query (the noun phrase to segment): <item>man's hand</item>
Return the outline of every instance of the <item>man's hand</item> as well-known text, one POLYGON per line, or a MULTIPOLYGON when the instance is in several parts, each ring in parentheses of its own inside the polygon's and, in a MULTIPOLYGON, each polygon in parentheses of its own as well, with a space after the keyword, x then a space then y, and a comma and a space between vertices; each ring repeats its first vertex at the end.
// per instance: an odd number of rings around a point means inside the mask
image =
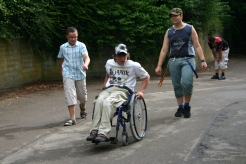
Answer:
POLYGON ((221 58, 219 57, 217 57, 214 59, 218 62, 222 61, 221 60, 221 58))
POLYGON ((202 62, 201 65, 202 71, 206 71, 207 69, 207 63, 206 62, 202 62))
POLYGON ((88 66, 84 65, 82 66, 85 71, 89 70, 88 69, 88 66))
POLYGON ((161 75, 162 69, 160 66, 157 66, 155 70, 155 72, 157 75, 161 75))
POLYGON ((138 99, 142 99, 143 98, 143 94, 145 93, 141 92, 137 92, 136 94, 138 99))

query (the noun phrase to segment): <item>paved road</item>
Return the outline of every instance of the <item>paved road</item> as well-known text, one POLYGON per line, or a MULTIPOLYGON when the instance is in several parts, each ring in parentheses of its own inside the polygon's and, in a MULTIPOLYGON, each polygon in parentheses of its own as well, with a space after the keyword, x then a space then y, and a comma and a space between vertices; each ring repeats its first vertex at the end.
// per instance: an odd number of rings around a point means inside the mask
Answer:
MULTIPOLYGON (((86 119, 82 119, 78 118, 78 124, 71 127, 64 127, 63 124, 68 115, 62 89, 46 91, 42 91, 30 94, 25 97, 14 98, 0 101, 0 164, 15 163, 22 164, 79 163, 88 164, 95 163, 106 163, 111 164, 120 163, 167 164, 179 164, 183 163, 192 164, 246 164, 246 92, 246 76, 245 72, 246 58, 239 59, 231 59, 229 62, 229 68, 226 73, 227 79, 223 81, 210 79, 213 73, 212 69, 203 73, 199 73, 199 78, 195 80, 193 98, 191 102, 192 110, 192 115, 189 119, 173 117, 177 107, 174 97, 171 81, 169 77, 165 78, 164 82, 161 88, 157 87, 159 79, 152 78, 149 86, 145 94, 145 99, 148 110, 148 126, 147 133, 144 139, 138 142, 134 140, 130 132, 128 132, 130 139, 128 146, 123 146, 121 141, 116 145, 108 143, 93 144, 84 140, 89 135, 89 130, 91 123, 91 115, 94 97, 100 92, 101 86, 88 84, 89 99, 88 106, 89 114, 86 119)), ((77 115, 79 118, 79 113, 77 110, 77 115)), ((137 84, 136 89, 140 86, 137 84)))

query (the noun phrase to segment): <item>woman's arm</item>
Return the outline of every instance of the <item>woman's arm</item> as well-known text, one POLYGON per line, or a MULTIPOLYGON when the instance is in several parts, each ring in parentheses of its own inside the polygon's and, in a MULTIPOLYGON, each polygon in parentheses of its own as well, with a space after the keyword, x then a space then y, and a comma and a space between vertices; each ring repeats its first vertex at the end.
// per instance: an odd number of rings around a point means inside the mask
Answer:
POLYGON ((191 36, 193 45, 195 50, 199 57, 201 61, 203 61, 205 62, 201 62, 201 65, 202 71, 206 71, 207 67, 207 63, 205 61, 205 58, 201 47, 199 42, 197 33, 193 26, 192 27, 192 32, 191 36))

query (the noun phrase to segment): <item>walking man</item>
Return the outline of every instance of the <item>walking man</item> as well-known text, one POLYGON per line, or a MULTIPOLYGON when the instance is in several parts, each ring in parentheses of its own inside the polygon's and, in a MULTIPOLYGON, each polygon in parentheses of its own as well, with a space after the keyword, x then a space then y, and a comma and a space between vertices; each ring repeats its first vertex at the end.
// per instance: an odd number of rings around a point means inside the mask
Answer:
POLYGON ((70 119, 66 120, 64 124, 64 126, 68 126, 75 125, 76 123, 75 110, 75 106, 77 103, 77 98, 80 102, 80 114, 82 118, 86 116, 86 103, 87 99, 86 78, 86 71, 88 70, 88 66, 90 62, 90 60, 87 49, 84 43, 77 41, 78 36, 78 32, 76 28, 72 27, 68 27, 66 31, 66 37, 68 41, 60 46, 60 50, 58 56, 58 58, 60 58, 59 64, 60 68, 60 72, 63 77, 63 82, 66 101, 70 115, 70 119))
POLYGON ((180 117, 184 116, 184 118, 188 118, 191 116, 190 109, 191 109, 190 105, 190 101, 192 96, 193 88, 193 74, 194 76, 193 70, 195 67, 195 59, 194 61, 195 50, 201 61, 201 67, 204 72, 207 67, 203 53, 203 52, 199 43, 197 33, 193 26, 187 24, 182 21, 183 17, 183 11, 179 8, 173 8, 170 13, 170 18, 173 24, 173 26, 168 29, 165 34, 162 48, 160 52, 159 59, 155 72, 157 75, 161 75, 163 62, 164 62, 170 46, 170 58, 168 64, 176 99, 178 104, 178 109, 176 113, 175 112, 175 117, 180 117))

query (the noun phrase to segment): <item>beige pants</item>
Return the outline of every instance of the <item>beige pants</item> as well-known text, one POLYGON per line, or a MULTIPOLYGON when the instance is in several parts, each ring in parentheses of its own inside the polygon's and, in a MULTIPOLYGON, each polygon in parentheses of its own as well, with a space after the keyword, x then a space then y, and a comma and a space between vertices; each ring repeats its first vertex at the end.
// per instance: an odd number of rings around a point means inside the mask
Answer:
POLYGON ((63 77, 63 81, 65 97, 66 101, 68 106, 77 104, 77 98, 80 102, 81 103, 86 103, 87 99, 86 79, 80 80, 75 81, 75 80, 69 78, 63 77))
POLYGON ((111 125, 110 121, 113 117, 117 107, 118 107, 123 104, 127 100, 129 96, 129 92, 125 89, 120 88, 116 87, 112 87, 105 90, 99 94, 98 98, 95 103, 94 110, 94 116, 92 122, 92 126, 90 131, 94 130, 98 130, 98 134, 103 134, 107 137, 109 138, 110 137, 111 125))

